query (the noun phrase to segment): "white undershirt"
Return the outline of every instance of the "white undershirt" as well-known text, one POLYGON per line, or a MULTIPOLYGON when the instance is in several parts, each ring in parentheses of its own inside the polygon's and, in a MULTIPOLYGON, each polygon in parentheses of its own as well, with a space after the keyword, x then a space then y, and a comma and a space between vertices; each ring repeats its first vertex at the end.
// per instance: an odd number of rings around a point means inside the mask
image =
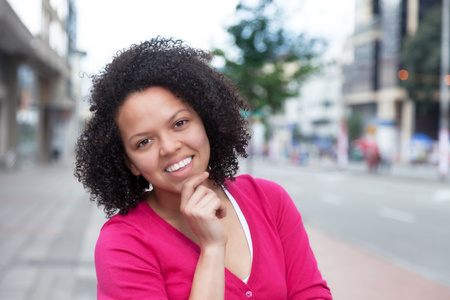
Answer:
MULTIPOLYGON (((251 257, 251 263, 253 260, 253 250, 251 237, 249 227, 244 215, 243 214, 239 206, 234 198, 224 186, 222 186, 223 189, 230 201, 237 215, 243 229, 248 245, 251 257)), ((247 283, 250 275, 244 279, 242 280, 246 283, 247 283)))

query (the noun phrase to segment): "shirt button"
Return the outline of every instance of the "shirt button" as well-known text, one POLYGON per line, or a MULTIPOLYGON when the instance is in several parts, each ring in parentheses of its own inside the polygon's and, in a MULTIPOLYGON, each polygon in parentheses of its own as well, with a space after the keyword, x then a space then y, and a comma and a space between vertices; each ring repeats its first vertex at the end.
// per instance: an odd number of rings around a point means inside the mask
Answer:
POLYGON ((253 295, 251 291, 247 291, 246 294, 247 298, 251 298, 253 295))

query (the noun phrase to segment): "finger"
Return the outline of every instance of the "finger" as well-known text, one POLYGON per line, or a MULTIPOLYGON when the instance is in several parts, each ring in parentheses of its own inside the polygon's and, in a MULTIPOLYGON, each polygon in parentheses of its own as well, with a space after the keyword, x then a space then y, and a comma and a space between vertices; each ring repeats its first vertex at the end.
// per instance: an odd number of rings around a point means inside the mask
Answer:
POLYGON ((185 207, 188 201, 198 186, 208 178, 209 174, 208 172, 203 172, 203 173, 193 176, 186 181, 183 185, 181 193, 181 208, 185 207))
POLYGON ((227 211, 227 207, 225 203, 221 201, 217 194, 213 190, 206 189, 207 192, 203 194, 203 192, 198 190, 201 188, 199 187, 191 198, 200 197, 199 202, 193 203, 197 200, 192 201, 193 199, 190 200, 188 206, 191 206, 191 204, 196 205, 198 209, 202 210, 205 212, 209 212, 213 214, 212 216, 216 217, 220 219, 226 216, 227 211), (198 191, 200 193, 197 195, 198 191))
POLYGON ((183 203, 182 204, 181 208, 180 208, 182 212, 188 212, 194 210, 200 210, 206 207, 210 201, 214 200, 214 196, 213 191, 205 187, 200 184, 196 187, 194 191, 187 200, 183 203))

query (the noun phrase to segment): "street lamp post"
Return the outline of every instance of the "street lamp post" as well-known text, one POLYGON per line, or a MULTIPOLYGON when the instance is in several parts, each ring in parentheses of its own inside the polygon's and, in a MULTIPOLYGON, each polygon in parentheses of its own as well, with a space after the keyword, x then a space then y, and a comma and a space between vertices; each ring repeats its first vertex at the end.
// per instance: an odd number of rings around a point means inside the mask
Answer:
POLYGON ((450 0, 443 0, 442 9, 442 26, 441 49, 441 68, 440 91, 440 119, 439 142, 439 173, 442 178, 444 178, 448 175, 449 163, 449 131, 448 133, 449 123, 448 117, 449 109, 449 88, 446 76, 450 74, 450 61, 449 57, 450 29, 450 0))

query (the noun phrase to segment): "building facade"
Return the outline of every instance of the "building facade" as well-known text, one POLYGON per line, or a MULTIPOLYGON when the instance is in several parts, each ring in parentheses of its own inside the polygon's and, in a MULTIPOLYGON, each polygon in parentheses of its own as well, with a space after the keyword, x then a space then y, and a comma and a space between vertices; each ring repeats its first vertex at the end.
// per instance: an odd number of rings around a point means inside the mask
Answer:
MULTIPOLYGON (((343 115, 342 107, 340 105, 342 81, 342 76, 340 64, 337 60, 333 60, 323 65, 319 73, 315 74, 308 78, 302 87, 300 94, 300 101, 296 101, 297 111, 296 113, 298 117, 293 117, 289 120, 296 120, 302 135, 309 139, 323 139, 332 141, 336 140, 338 124, 343 115)), ((294 109, 287 109, 288 113, 294 111, 294 109)))
POLYGON ((268 155, 273 159, 293 159, 299 163, 302 155, 307 155, 314 158, 326 156, 333 158, 336 156, 336 146, 339 130, 340 123, 344 116, 344 108, 341 102, 342 75, 341 66, 338 60, 333 59, 324 64, 319 72, 310 76, 302 85, 298 98, 288 99, 284 104, 282 113, 276 114, 267 114, 271 132, 269 133, 268 150, 268 155))
POLYGON ((416 105, 408 97, 405 89, 401 87, 398 73, 402 65, 401 51, 404 38, 415 33, 420 23, 421 19, 428 9, 440 4, 441 0, 356 0, 355 23, 355 33, 348 42, 346 57, 343 68, 344 79, 343 88, 343 101, 350 114, 357 114, 362 117, 364 129, 375 133, 380 150, 383 155, 395 160, 408 161, 411 137, 417 130, 418 118, 416 112, 416 105))
POLYGON ((19 166, 42 161, 46 162, 68 154, 72 149, 74 137, 74 116, 79 86, 72 70, 77 66, 81 53, 76 50, 76 14, 73 0, 0 0, 0 164, 5 167, 19 166))

